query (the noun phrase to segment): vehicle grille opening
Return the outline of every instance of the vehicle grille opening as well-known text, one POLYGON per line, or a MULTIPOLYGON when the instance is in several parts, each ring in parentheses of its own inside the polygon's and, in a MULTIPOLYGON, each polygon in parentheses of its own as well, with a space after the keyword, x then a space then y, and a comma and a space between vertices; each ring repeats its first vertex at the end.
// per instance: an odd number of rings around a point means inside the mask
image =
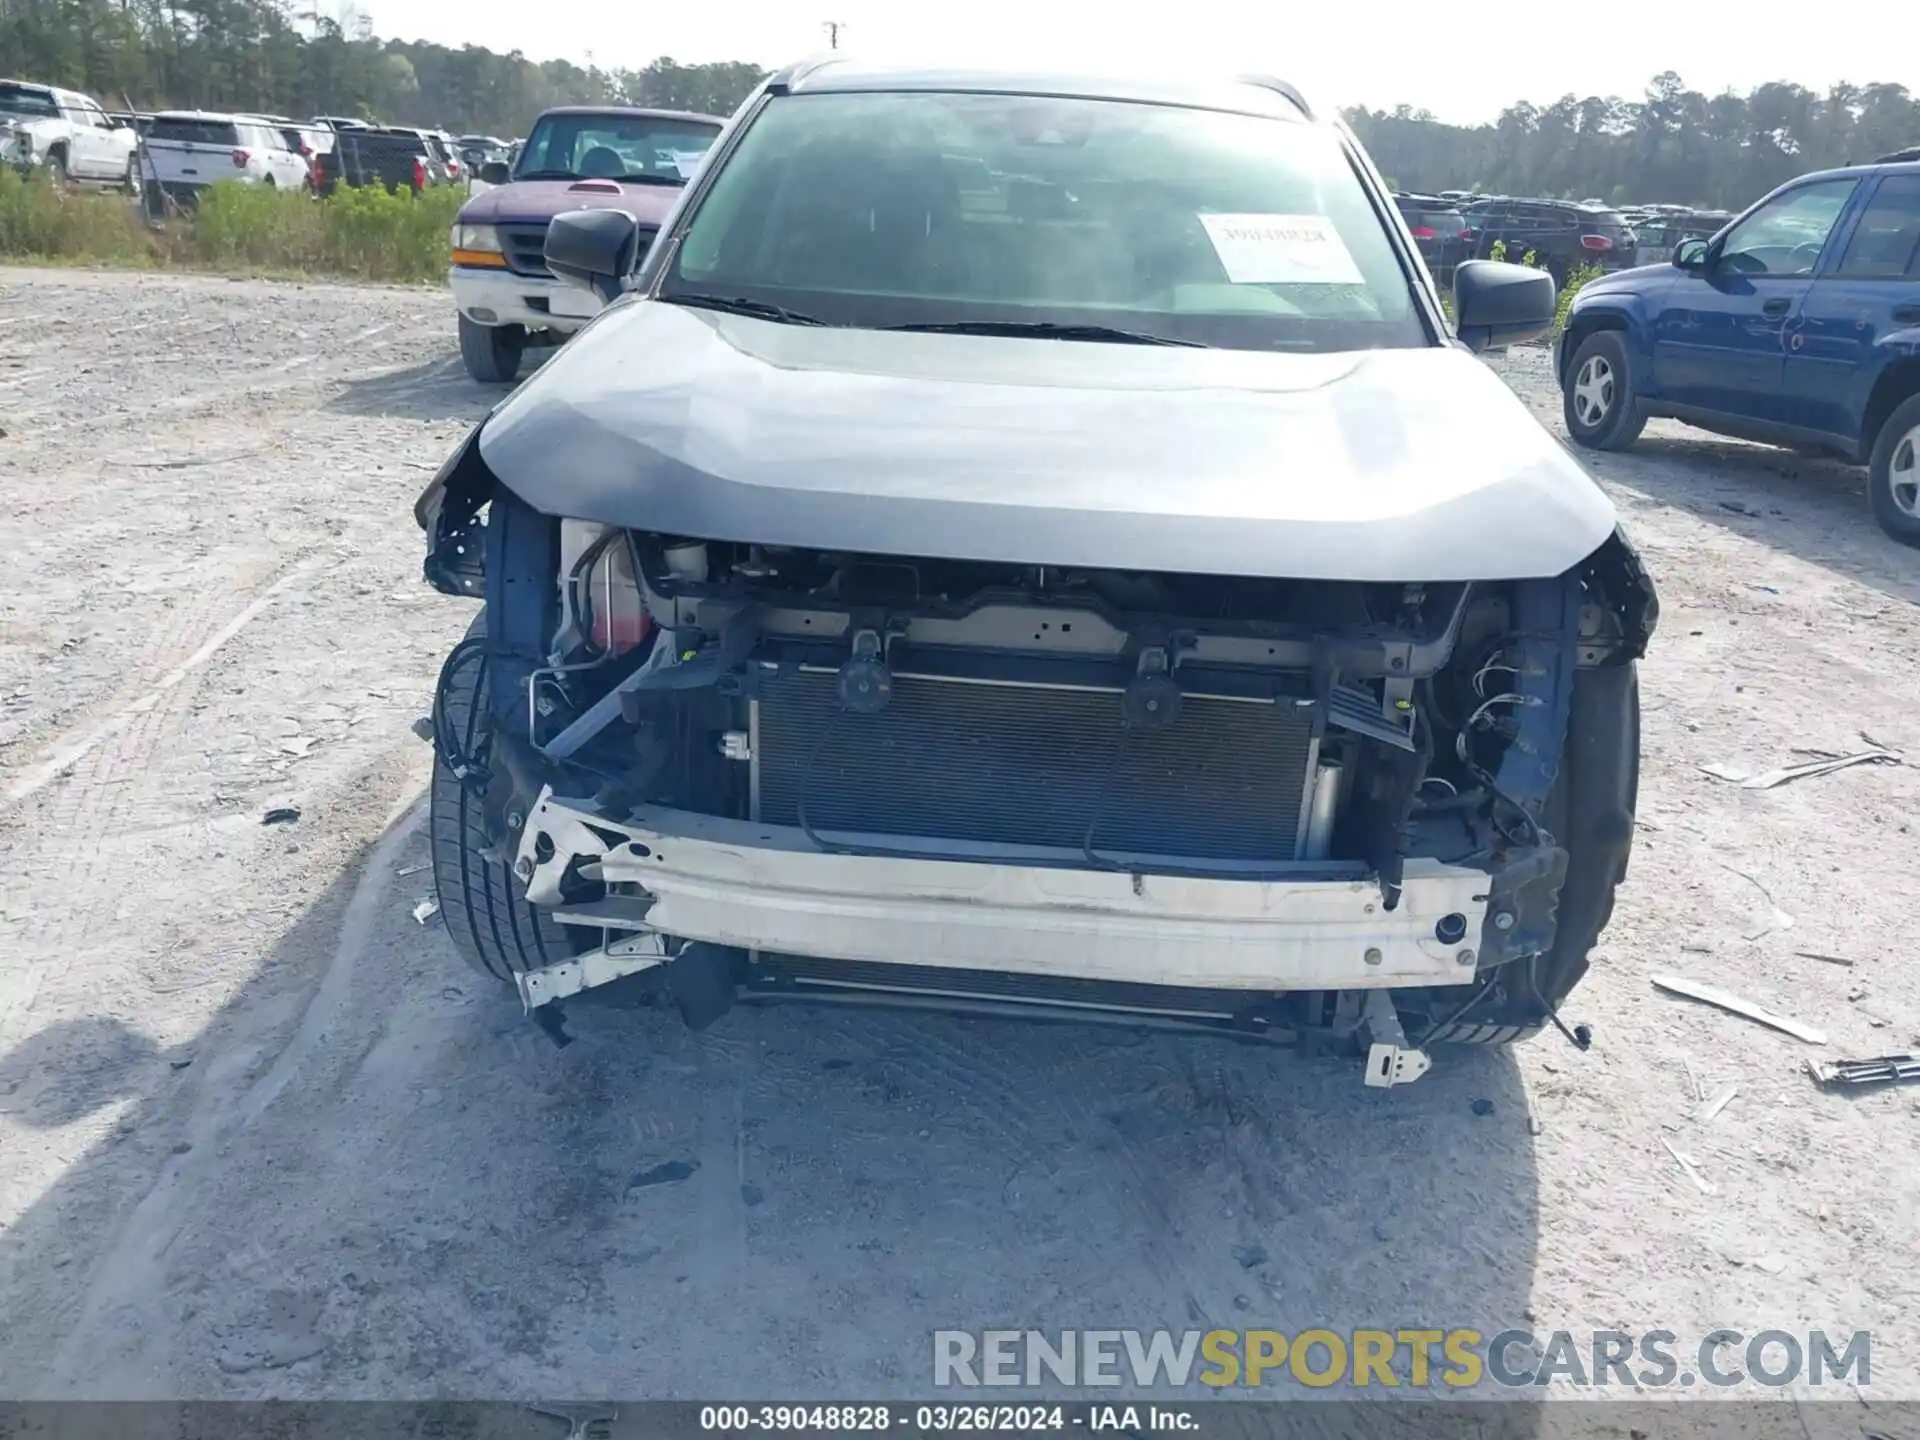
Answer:
POLYGON ((1159 732, 1127 729, 1117 693, 896 677, 890 705, 877 715, 841 711, 832 674, 796 672, 763 679, 759 711, 760 819, 782 825, 805 823, 815 830, 1076 849, 1214 860, 1290 861, 1296 852, 1313 733, 1311 712, 1285 701, 1275 704, 1186 697, 1175 724, 1159 732))

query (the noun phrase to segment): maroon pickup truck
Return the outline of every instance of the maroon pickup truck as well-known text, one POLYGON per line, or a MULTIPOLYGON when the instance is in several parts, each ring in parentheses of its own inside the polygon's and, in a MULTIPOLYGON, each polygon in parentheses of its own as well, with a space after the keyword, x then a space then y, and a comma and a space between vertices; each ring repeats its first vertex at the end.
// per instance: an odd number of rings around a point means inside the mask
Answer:
POLYGON ((544 247, 549 220, 567 210, 617 207, 638 220, 643 248, 666 216, 725 122, 716 116, 621 107, 561 107, 544 112, 535 123, 510 173, 505 166, 484 165, 479 179, 490 187, 473 195, 459 213, 453 232, 450 280, 456 303, 462 359, 476 380, 502 383, 515 379, 529 335, 541 332, 559 342, 582 326, 600 306, 590 293, 558 282, 545 264, 544 247))

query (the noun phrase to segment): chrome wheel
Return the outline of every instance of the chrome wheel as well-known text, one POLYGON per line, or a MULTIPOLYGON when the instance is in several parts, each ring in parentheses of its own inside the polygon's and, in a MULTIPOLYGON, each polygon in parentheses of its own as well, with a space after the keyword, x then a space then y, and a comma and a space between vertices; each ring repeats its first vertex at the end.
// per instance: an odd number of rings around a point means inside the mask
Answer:
POLYGON ((1920 425, 1916 425, 1900 438, 1893 450, 1889 466, 1888 485, 1895 508, 1905 515, 1920 521, 1920 425))
POLYGON ((1604 356, 1592 355, 1587 358, 1577 373, 1573 390, 1573 406, 1575 415, 1581 425, 1595 429, 1604 422, 1613 407, 1616 385, 1614 368, 1604 356))

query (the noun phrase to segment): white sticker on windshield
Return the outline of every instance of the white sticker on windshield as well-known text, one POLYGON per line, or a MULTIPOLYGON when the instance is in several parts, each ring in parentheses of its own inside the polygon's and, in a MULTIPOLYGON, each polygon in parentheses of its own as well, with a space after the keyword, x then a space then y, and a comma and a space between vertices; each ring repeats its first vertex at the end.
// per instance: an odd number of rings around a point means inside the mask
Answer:
POLYGON ((1324 284, 1358 286, 1366 283, 1329 217, 1315 215, 1206 213, 1198 216, 1230 281, 1236 284, 1324 284))

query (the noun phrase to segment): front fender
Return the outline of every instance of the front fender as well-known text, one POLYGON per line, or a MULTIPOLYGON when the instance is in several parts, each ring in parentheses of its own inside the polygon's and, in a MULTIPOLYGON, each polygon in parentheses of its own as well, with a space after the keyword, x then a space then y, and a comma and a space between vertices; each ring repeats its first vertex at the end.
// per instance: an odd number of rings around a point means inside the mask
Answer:
POLYGON ((483 593, 485 571, 483 538, 485 525, 482 513, 492 498, 496 482, 480 455, 479 438, 486 420, 475 426, 446 460, 417 499, 413 515, 428 539, 423 571, 427 582, 441 593, 479 598, 483 593))
POLYGON ((1611 292, 1588 300, 1584 295, 1576 297, 1556 346, 1555 359, 1556 377, 1563 390, 1567 382, 1567 370, 1573 355, 1585 338, 1596 330, 1609 329, 1624 332, 1626 346, 1640 376, 1650 374, 1651 330, 1647 317, 1646 298, 1631 292, 1611 292))

